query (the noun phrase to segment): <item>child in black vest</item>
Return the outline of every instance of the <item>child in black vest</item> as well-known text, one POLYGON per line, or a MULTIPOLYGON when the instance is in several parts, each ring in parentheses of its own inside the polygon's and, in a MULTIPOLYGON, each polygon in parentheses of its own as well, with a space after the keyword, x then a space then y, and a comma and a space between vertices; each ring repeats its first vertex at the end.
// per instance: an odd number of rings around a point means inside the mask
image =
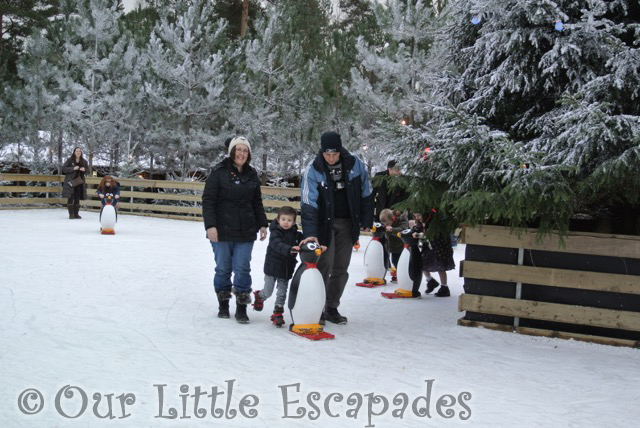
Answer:
POLYGON ((298 231, 295 223, 296 219, 296 212, 292 207, 284 206, 279 209, 277 217, 271 224, 269 228, 270 232, 269 241, 264 267, 265 278, 263 290, 254 291, 254 310, 261 311, 264 305, 264 300, 268 299, 273 293, 274 287, 277 283, 277 291, 274 311, 271 320, 278 328, 285 324, 283 316, 289 280, 292 278, 297 262, 297 256, 294 252, 300 251, 299 245, 302 239, 302 232, 298 231))

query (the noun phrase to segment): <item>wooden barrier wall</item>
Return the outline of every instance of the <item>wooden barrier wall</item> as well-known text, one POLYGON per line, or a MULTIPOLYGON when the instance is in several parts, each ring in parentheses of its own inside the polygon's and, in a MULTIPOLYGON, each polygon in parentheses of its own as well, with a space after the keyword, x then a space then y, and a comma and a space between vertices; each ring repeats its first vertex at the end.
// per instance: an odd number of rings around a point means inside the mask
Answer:
MULTIPOLYGON (((196 221, 202 221, 201 204, 202 193, 204 189, 204 182, 187 182, 122 178, 118 180, 121 192, 119 207, 119 213, 196 221), (167 204, 170 200, 175 204, 167 204)), ((45 208, 60 205, 66 205, 66 199, 61 197, 64 176, 50 175, 12 174, 0 173, 0 195, 5 193, 11 196, 0 197, 0 209, 31 208, 45 208), (12 182, 8 185, 3 185, 2 182, 12 182)), ((300 202, 292 199, 300 197, 300 188, 283 188, 262 186, 263 202, 269 220, 275 218, 277 209, 287 204, 300 212, 300 202)), ((102 178, 87 176, 87 200, 81 202, 83 209, 99 211, 101 204, 96 193, 96 188, 102 178)))
POLYGON ((458 325, 483 327, 526 334, 581 340, 613 345, 640 347, 640 237, 589 233, 571 233, 561 241, 558 234, 551 234, 540 240, 533 229, 518 233, 496 225, 465 229, 466 254, 461 266, 465 292, 459 299, 458 310, 467 312, 458 325))

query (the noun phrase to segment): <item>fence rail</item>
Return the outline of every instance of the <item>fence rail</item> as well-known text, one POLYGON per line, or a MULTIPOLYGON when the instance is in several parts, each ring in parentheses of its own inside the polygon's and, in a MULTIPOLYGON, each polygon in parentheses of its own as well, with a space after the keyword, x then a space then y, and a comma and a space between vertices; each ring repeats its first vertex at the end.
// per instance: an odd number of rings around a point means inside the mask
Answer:
POLYGON ((640 237, 634 236, 587 233, 571 233, 560 241, 557 233, 539 240, 534 229, 515 234, 508 228, 492 226, 465 229, 466 254, 460 270, 465 282, 465 293, 459 297, 458 310, 467 312, 459 321, 460 325, 482 327, 525 334, 574 339, 612 345, 640 347, 640 237))
MULTIPOLYGON (((196 221, 202 221, 201 200, 205 182, 185 182, 123 178, 118 180, 121 189, 119 207, 120 213, 196 221)), ((62 192, 63 175, 43 175, 0 173, 0 209, 31 208, 43 208, 67 204, 65 199, 60 196, 62 192), (44 193, 44 197, 32 195, 44 193), (25 183, 37 183, 37 185, 29 185, 25 183), (8 181, 12 184, 2 184, 8 181)), ((295 199, 300 197, 300 189, 262 186, 261 190, 263 195, 263 202, 269 220, 275 218, 277 209, 286 205, 291 206, 299 212, 301 203, 295 199)), ((95 211, 100 209, 101 204, 95 192, 101 178, 95 177, 87 177, 87 200, 81 201, 83 209, 95 211)))

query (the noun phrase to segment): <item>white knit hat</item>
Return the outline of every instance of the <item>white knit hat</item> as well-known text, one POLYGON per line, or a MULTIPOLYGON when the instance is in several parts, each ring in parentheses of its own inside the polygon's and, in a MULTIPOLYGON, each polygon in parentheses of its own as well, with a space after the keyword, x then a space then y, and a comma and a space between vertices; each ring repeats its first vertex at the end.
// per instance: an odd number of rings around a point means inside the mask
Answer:
POLYGON ((238 144, 243 144, 247 146, 250 154, 251 152, 251 147, 249 142, 245 137, 239 136, 232 139, 229 145, 228 151, 229 157, 231 154, 231 152, 234 147, 238 144))

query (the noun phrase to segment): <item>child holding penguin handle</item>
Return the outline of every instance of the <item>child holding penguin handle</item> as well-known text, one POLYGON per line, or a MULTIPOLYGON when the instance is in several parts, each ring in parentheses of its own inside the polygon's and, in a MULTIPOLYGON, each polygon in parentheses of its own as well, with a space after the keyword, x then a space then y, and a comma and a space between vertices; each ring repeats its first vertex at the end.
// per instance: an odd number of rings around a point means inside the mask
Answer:
POLYGON ((116 179, 110 175, 106 175, 100 182, 97 188, 96 192, 101 200, 103 208, 106 204, 109 198, 113 205, 116 209, 119 201, 120 195, 120 186, 116 179))
MULTIPOLYGON (((398 234, 409 227, 409 222, 406 213, 402 213, 388 209, 384 209, 379 214, 380 220, 386 229, 385 235, 386 239, 386 248, 391 257, 392 267, 392 278, 390 282, 397 283, 397 266, 404 247, 402 239, 398 237, 398 234)), ((385 254, 385 263, 387 263, 386 256, 385 254)))
POLYGON ((285 324, 283 316, 289 281, 292 277, 297 263, 297 253, 300 249, 300 245, 302 238, 302 232, 298 231, 296 223, 296 212, 292 207, 284 206, 278 210, 277 217, 270 225, 269 242, 265 259, 264 270, 265 276, 263 289, 254 292, 254 310, 261 311, 264 305, 264 300, 268 299, 273 293, 274 289, 277 285, 276 299, 271 320, 278 328, 285 324))

